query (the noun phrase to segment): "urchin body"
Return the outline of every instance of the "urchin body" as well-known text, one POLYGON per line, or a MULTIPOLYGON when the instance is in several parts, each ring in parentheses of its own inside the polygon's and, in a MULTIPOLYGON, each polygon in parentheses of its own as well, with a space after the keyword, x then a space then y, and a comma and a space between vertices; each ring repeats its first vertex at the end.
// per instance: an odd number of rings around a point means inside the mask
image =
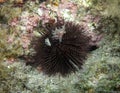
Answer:
POLYGON ((41 67, 43 72, 48 75, 53 75, 58 74, 56 73, 63 75, 61 76, 66 76, 66 75, 76 71, 76 70, 81 69, 82 64, 83 64, 87 57, 89 44, 89 37, 88 37, 84 34, 84 30, 80 25, 72 23, 73 22, 65 22, 62 20, 58 20, 57 22, 48 26, 46 24, 45 30, 46 28, 46 33, 41 37, 40 37, 35 41, 34 48, 36 52, 34 56, 32 57, 33 59, 33 65, 39 66, 41 67))

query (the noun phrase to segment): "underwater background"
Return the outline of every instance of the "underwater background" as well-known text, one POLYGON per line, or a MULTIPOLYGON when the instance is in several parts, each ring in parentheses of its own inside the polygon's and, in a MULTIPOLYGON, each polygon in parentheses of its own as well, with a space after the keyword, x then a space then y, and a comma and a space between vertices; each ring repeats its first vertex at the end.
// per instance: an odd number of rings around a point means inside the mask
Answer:
POLYGON ((120 0, 0 0, 0 93, 120 93, 120 0), (90 45, 96 45, 98 48, 95 50, 90 52, 87 56, 88 57, 83 64, 81 69, 64 77, 59 74, 53 75, 54 76, 49 76, 43 72, 41 67, 34 67, 26 64, 31 58, 35 53, 34 49, 31 45, 32 40, 36 37, 40 37, 44 35, 44 31, 43 27, 44 27, 46 23, 51 23, 51 24, 55 22, 57 17, 61 17, 66 21, 74 22, 73 23, 82 25, 84 29, 87 36, 91 37, 90 45))

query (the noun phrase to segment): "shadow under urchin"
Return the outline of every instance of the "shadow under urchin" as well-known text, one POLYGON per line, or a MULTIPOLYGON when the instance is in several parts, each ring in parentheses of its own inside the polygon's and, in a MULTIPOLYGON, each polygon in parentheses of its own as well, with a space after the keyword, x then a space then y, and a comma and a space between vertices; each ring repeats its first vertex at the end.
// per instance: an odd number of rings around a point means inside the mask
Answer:
POLYGON ((89 52, 88 48, 89 46, 89 42, 90 38, 84 33, 84 28, 81 26, 72 22, 66 22, 62 19, 58 19, 57 22, 49 24, 49 23, 44 26, 45 30, 44 34, 40 37, 39 37, 35 40, 34 40, 32 45, 35 47, 33 47, 36 52, 32 57, 32 61, 27 63, 28 64, 29 64, 36 67, 39 66, 41 67, 43 72, 49 76, 59 74, 63 76, 69 75, 70 74, 76 71, 81 68, 83 64, 86 59, 89 52))

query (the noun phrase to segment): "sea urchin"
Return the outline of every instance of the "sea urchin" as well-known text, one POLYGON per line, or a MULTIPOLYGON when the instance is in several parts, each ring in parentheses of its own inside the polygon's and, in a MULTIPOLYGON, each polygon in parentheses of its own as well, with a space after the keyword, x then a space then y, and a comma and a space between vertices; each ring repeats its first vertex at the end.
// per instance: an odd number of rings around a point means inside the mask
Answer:
POLYGON ((66 22, 63 20, 56 20, 58 21, 52 24, 46 24, 45 27, 45 33, 40 37, 36 40, 35 40, 33 44, 36 52, 34 56, 32 58, 33 60, 32 65, 36 66, 40 66, 41 67, 43 72, 48 75, 54 75, 58 73, 62 75, 62 76, 66 76, 66 75, 76 71, 79 69, 81 69, 82 64, 83 64, 87 57, 89 44, 89 38, 88 36, 84 34, 84 29, 79 25, 72 22, 66 22))

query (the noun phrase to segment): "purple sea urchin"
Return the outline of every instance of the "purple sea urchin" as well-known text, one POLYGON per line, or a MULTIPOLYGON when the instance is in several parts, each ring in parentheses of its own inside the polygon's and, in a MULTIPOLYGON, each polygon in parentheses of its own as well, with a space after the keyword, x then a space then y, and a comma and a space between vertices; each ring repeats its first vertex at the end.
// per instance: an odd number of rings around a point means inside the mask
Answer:
POLYGON ((46 74, 50 75, 54 75, 58 73, 62 75, 62 76, 66 76, 66 75, 76 71, 81 68, 82 64, 83 64, 87 57, 89 44, 89 40, 90 38, 84 34, 84 29, 79 25, 72 22, 64 22, 64 20, 57 20, 57 22, 56 23, 48 24, 45 25, 45 34, 44 34, 36 40, 35 41, 33 45, 36 52, 34 56, 32 58, 33 60, 32 65, 36 66, 40 66, 41 67, 43 72, 46 74))

